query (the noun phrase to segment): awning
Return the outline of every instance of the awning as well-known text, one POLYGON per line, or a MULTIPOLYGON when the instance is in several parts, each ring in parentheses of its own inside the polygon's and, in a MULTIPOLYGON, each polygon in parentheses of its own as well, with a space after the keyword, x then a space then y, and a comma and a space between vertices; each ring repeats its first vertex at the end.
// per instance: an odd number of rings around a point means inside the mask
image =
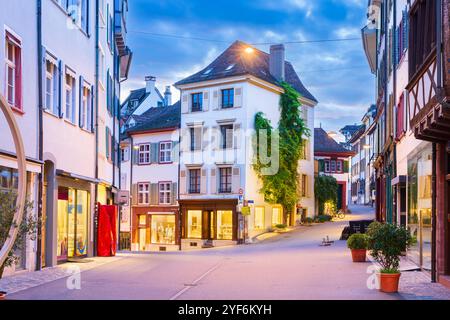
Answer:
POLYGON ((376 73, 377 65, 377 30, 374 28, 370 28, 367 26, 362 29, 362 37, 364 50, 372 73, 374 74, 376 73))
POLYGON ((80 175, 74 174, 75 173, 70 173, 60 169, 57 169, 56 171, 56 175, 69 178, 81 180, 93 183, 98 183, 101 182, 97 179, 80 175))
POLYGON ((407 181, 407 177, 405 175, 401 175, 394 178, 393 178, 391 182, 392 186, 398 185, 403 186, 405 186, 407 181))

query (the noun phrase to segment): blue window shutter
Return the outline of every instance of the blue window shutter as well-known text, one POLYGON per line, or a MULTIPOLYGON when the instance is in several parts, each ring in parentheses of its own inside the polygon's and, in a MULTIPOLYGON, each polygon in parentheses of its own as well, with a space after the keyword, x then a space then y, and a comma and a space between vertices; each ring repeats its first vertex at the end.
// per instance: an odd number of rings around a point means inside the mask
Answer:
POLYGON ((409 19, 407 11, 407 9, 406 8, 403 12, 403 48, 405 51, 408 47, 409 39, 408 40, 409 32, 408 34, 409 23, 409 19))
POLYGON ((47 51, 45 47, 43 45, 41 49, 42 51, 42 59, 41 63, 42 73, 41 75, 42 79, 41 78, 42 84, 42 101, 41 101, 43 110, 44 109, 46 109, 46 72, 47 68, 46 63, 46 57, 47 51))
POLYGON ((94 119, 94 115, 96 115, 94 111, 95 105, 95 88, 92 84, 91 89, 91 127, 89 129, 92 131, 90 132, 94 132, 94 128, 96 120, 94 119))
MULTIPOLYGON (((80 76, 79 79, 79 126, 82 128, 84 128, 86 124, 82 122, 87 118, 85 113, 83 116, 83 98, 84 80, 83 76, 80 76)), ((87 112, 87 110, 84 111, 87 112)))
POLYGON ((110 107, 110 79, 110 72, 108 68, 107 72, 106 85, 106 98, 107 109, 111 114, 110 107))
POLYGON ((109 149, 109 129, 110 128, 106 127, 105 134, 105 142, 106 150, 105 155, 106 153, 106 157, 108 160, 110 156, 109 149))
POLYGON ((58 89, 59 94, 58 98, 59 106, 58 105, 59 111, 59 117, 62 118, 64 117, 64 101, 65 81, 65 65, 63 61, 59 59, 59 91, 58 89))

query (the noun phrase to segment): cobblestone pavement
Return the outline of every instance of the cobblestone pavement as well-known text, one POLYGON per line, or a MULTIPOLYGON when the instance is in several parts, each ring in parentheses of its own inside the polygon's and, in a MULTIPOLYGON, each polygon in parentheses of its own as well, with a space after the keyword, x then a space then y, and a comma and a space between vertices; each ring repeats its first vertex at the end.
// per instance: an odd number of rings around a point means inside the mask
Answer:
POLYGON ((346 219, 328 223, 296 228, 290 232, 269 237, 250 245, 183 252, 140 254, 122 254, 113 258, 94 258, 92 262, 77 265, 82 273, 80 290, 68 290, 66 279, 73 264, 66 264, 38 272, 22 274, 0 280, 0 289, 8 292, 8 299, 125 299, 178 299, 197 300, 226 299, 245 300, 249 299, 260 300, 284 299, 293 300, 311 299, 358 300, 432 300, 443 299, 450 300, 450 290, 439 284, 432 284, 427 273, 415 271, 406 271, 414 268, 408 260, 402 260, 401 267, 404 271, 400 280, 400 294, 386 294, 368 287, 373 263, 352 263, 345 241, 338 240, 343 229, 351 220, 373 219, 373 209, 365 207, 352 207, 352 213, 346 219), (326 236, 335 241, 332 246, 324 247, 318 246, 326 236))

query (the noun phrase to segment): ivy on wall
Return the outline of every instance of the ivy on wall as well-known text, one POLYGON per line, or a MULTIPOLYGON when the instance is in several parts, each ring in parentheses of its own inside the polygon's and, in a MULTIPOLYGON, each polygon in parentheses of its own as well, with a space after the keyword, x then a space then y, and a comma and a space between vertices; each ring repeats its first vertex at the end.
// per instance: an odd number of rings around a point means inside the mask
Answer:
MULTIPOLYGON (((302 156, 302 149, 306 137, 310 136, 310 132, 301 116, 299 94, 295 89, 286 82, 281 82, 284 92, 280 98, 280 110, 281 116, 277 130, 279 134, 279 169, 277 173, 272 175, 266 175, 262 174, 262 169, 266 166, 260 162, 259 158, 255 159, 253 167, 262 183, 262 187, 260 191, 268 203, 281 205, 285 214, 293 214, 296 206, 300 199, 299 188, 299 178, 298 174, 299 166, 299 161, 302 156)), ((255 150, 255 154, 259 155, 260 148, 259 133, 262 130, 267 130, 268 141, 269 141, 267 149, 270 157, 272 150, 271 137, 274 132, 270 121, 265 117, 263 113, 258 113, 255 117, 256 143, 255 150)))
POLYGON ((338 193, 338 185, 337 181, 333 176, 322 175, 315 178, 315 194, 316 200, 319 205, 319 215, 325 214, 325 206, 327 205, 329 210, 333 210, 337 207, 338 193))

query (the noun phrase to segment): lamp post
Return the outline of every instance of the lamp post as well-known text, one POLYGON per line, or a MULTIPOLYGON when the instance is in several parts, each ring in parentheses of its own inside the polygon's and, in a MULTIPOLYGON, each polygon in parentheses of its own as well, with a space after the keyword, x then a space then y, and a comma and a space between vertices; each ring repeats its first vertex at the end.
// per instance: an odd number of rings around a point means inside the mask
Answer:
POLYGON ((16 202, 16 211, 14 215, 13 223, 11 225, 8 236, 0 251, 0 267, 4 263, 13 247, 22 221, 25 204, 26 186, 26 161, 23 142, 20 131, 11 108, 3 96, 0 95, 0 108, 5 116, 7 122, 12 135, 16 151, 18 170, 18 194, 16 202))

